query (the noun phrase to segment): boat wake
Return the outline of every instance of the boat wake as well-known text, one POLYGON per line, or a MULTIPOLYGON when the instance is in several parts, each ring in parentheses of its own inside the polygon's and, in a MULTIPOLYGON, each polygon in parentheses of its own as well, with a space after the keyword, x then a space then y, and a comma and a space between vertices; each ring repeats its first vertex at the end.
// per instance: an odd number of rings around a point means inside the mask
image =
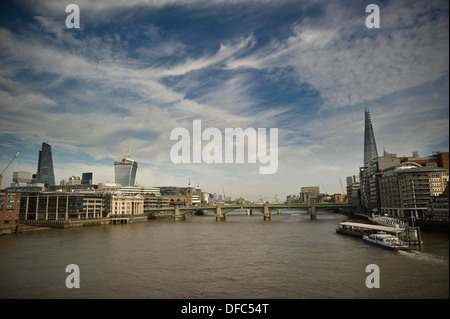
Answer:
POLYGON ((429 262, 443 265, 448 264, 448 259, 443 256, 441 256, 433 254, 423 252, 414 250, 404 251, 400 251, 399 249, 398 253, 405 256, 418 260, 426 262, 429 262))

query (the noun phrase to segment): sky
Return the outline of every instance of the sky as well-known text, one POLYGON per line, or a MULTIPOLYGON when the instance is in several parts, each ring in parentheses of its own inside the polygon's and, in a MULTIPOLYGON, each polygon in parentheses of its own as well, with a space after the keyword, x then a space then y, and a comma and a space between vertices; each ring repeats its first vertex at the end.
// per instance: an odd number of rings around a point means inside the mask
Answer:
POLYGON ((94 183, 114 182, 113 162, 122 158, 122 146, 139 164, 136 181, 141 186, 200 186, 204 191, 252 200, 273 200, 277 194, 280 201, 308 186, 319 186, 322 193, 341 193, 341 181, 345 189, 346 177, 359 174, 359 167, 363 166, 364 109, 370 110, 379 155, 386 152, 408 157, 415 151, 424 156, 436 151, 449 152, 449 2, 445 0, 366 0, 277 0, 151 0, 71 1, 79 7, 80 28, 67 28, 65 19, 73 12, 66 12, 67 2, 53 0, 15 0, 0 3, 0 170, 20 150, 20 155, 4 173, 2 187, 10 185, 13 171, 36 172, 39 150, 44 140, 52 146, 56 182, 87 172, 94 172, 94 183), (201 120, 201 130, 214 127, 224 134, 226 128, 278 129, 277 170, 272 174, 259 174, 260 163, 174 163, 169 154, 177 141, 169 138, 173 129, 184 128, 193 134, 193 120, 201 120), (368 28, 366 8, 370 3, 379 6, 380 28, 368 28))

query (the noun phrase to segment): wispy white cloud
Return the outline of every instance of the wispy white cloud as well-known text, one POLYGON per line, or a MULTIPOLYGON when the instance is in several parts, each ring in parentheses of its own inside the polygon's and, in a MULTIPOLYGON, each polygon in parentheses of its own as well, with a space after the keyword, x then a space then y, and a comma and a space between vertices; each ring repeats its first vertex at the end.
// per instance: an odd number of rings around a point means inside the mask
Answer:
MULTIPOLYGON (((151 11, 170 6, 184 14, 215 14, 226 7, 229 18, 233 13, 231 8, 243 2, 215 1, 117 1, 80 1, 83 28, 74 32, 64 27, 65 5, 58 1, 24 2, 35 17, 16 29, 0 26, 0 137, 17 135, 17 143, 39 143, 38 134, 48 135, 55 149, 87 161, 95 160, 96 182, 113 179, 112 161, 120 156, 120 144, 131 146, 133 156, 140 164, 138 182, 148 185, 183 183, 190 177, 220 188, 211 176, 221 175, 221 182, 239 189, 236 194, 255 198, 261 193, 279 189, 279 195, 293 193, 301 187, 324 183, 330 192, 339 191, 338 178, 357 173, 362 158, 363 106, 371 107, 377 141, 389 151, 406 154, 416 150, 426 152, 448 140, 448 110, 448 33, 448 1, 388 2, 381 7, 382 21, 380 30, 367 30, 364 25, 365 13, 359 1, 305 2, 298 5, 299 18, 287 24, 279 22, 277 36, 269 39, 257 28, 228 26, 234 30, 206 45, 199 34, 196 44, 166 32, 163 26, 151 21, 144 26, 131 25, 137 6, 151 11), (169 151, 173 144, 169 139, 170 130, 177 127, 191 128, 193 119, 201 119, 203 127, 242 127, 279 127, 279 171, 273 176, 258 176, 257 165, 176 165, 170 162, 169 151), (111 24, 123 22, 123 30, 102 28, 102 23, 111 24), (286 87, 296 99, 287 98, 286 87)), ((88 170, 91 164, 75 163, 55 163, 59 179, 88 170)), ((248 0, 245 7, 269 12, 280 3, 248 0)))
POLYGON ((251 49, 255 44, 255 39, 253 35, 252 35, 240 40, 235 46, 230 43, 221 43, 219 49, 214 55, 197 58, 189 58, 184 62, 180 65, 178 65, 161 70, 161 76, 173 76, 185 74, 192 71, 203 69, 226 62, 229 59, 239 54, 243 51, 251 49))
POLYGON ((355 106, 384 96, 434 80, 448 73, 448 10, 448 3, 439 14, 432 5, 422 3, 410 6, 402 2, 391 2, 382 9, 382 28, 375 30, 366 29, 363 14, 355 15, 354 9, 339 2, 342 6, 330 5, 322 16, 303 20, 293 25, 291 37, 274 41, 265 48, 245 57, 230 61, 227 65, 229 69, 246 68, 255 68, 260 69, 279 66, 294 66, 299 79, 309 82, 320 91, 325 100, 324 108, 355 106), (432 30, 442 30, 439 34, 432 30))

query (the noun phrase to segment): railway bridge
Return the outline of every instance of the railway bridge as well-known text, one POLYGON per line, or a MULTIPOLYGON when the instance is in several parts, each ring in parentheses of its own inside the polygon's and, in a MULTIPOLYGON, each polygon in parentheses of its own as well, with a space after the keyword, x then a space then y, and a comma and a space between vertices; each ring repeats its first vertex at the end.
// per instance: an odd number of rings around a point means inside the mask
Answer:
POLYGON ((176 221, 185 219, 186 214, 193 213, 200 213, 209 212, 216 215, 216 220, 221 221, 226 219, 226 214, 232 211, 246 209, 248 214, 252 214, 255 211, 262 213, 264 217, 264 220, 271 220, 271 214, 275 212, 279 213, 282 209, 295 210, 300 210, 305 211, 310 215, 310 220, 316 220, 318 212, 323 211, 330 210, 338 212, 343 212, 352 213, 356 210, 356 206, 343 204, 318 203, 313 202, 309 203, 276 204, 264 203, 266 204, 248 204, 222 205, 200 206, 177 206, 144 209, 144 214, 148 216, 156 213, 163 212, 173 215, 176 221))

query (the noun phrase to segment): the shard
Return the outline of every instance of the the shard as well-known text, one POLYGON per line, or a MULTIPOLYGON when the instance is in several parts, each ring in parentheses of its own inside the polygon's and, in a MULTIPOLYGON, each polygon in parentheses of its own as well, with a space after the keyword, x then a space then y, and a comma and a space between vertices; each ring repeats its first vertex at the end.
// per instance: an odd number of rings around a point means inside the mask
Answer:
POLYGON ((365 112, 365 121, 364 144, 364 166, 366 166, 368 162, 372 161, 373 160, 378 157, 378 154, 372 124, 370 114, 368 109, 366 107, 365 112))

